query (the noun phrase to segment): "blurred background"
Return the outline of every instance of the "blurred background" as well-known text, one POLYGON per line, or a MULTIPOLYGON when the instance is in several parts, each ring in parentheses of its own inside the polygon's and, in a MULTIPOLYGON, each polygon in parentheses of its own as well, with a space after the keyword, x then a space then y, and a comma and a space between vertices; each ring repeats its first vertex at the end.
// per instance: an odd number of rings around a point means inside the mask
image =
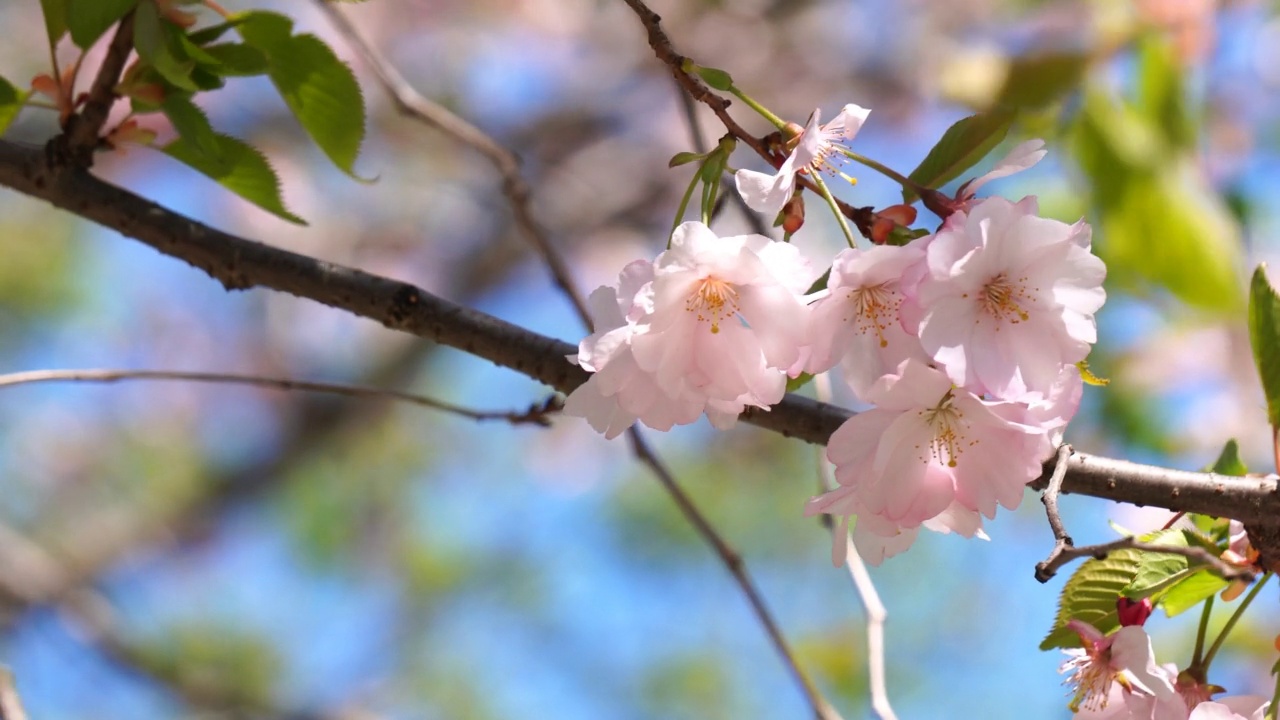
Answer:
MULTIPOLYGON (((12 667, 31 718, 798 718, 809 710, 730 577, 627 448, 566 417, 547 429, 481 423, 390 403, 182 383, 31 385, 0 390, 0 662, 12 667)), ((1246 272, 1280 250, 1280 20, 1275 2, 1162 1, 654 0, 678 51, 731 72, 737 84, 776 113, 801 123, 816 106, 829 117, 848 101, 874 109, 855 149, 907 173, 953 121, 980 108, 1021 110, 1008 142, 1044 136, 1051 155, 1033 170, 983 188, 1012 198, 1037 194, 1045 213, 1070 222, 1087 216, 1111 275, 1092 367, 1113 384, 1091 389, 1067 439, 1084 451, 1195 470, 1211 462, 1227 439, 1238 438, 1252 470, 1270 472, 1270 442, 1243 324, 1246 272)), ((587 290, 612 281, 625 261, 659 252, 690 170, 665 165, 696 142, 673 81, 648 48, 637 17, 619 0, 376 0, 342 9, 423 94, 466 117, 522 156, 535 212, 587 290)), ((0 371, 94 367, 221 371, 376 384, 488 409, 521 409, 548 397, 547 388, 489 363, 293 297, 261 291, 231 293, 185 264, 26 197, 0 192, 0 371)), ((309 142, 265 78, 237 81, 203 100, 215 127, 264 148, 282 175, 286 202, 311 225, 289 226, 159 153, 140 147, 99 160, 98 174, 190 216, 253 239, 397 278, 571 343, 583 332, 515 227, 496 172, 476 153, 397 113, 356 52, 310 3, 224 0, 228 10, 275 8, 330 42, 360 75, 371 116, 357 183, 333 168, 309 142)), ((924 534, 913 549, 872 572, 888 608, 888 687, 902 718, 1069 718, 1057 653, 1035 649, 1050 625, 1065 574, 1042 586, 1031 575, 1053 538, 1031 493, 1025 505, 990 524, 991 543, 924 534)), ((749 426, 718 434, 702 424, 650 436, 680 481, 743 557, 804 666, 846 718, 868 717, 864 615, 845 571, 831 568, 829 535, 800 511, 817 487, 817 450, 749 426)), ((1235 693, 1270 695, 1277 597, 1267 588, 1209 679, 1235 693)), ((0 73, 21 87, 48 68, 39 2, 0 4, 0 73)), ((1064 516, 1077 543, 1162 523, 1163 515, 1068 496, 1064 516)), ((1160 661, 1187 664, 1197 613, 1149 621, 1160 661)), ((817 263, 826 263, 844 240, 816 203, 795 242, 817 263)), ((890 181, 858 170, 859 184, 840 193, 853 204, 881 207, 901 201, 890 181)), ((57 131, 52 112, 25 110, 6 138, 42 142, 57 131)), ((751 227, 732 205, 715 226, 724 235, 751 227)), ((712 143, 724 132, 699 109, 697 134, 712 143)), ((770 128, 736 103, 737 120, 761 135, 770 128)), ((740 151, 735 165, 763 167, 740 151)))

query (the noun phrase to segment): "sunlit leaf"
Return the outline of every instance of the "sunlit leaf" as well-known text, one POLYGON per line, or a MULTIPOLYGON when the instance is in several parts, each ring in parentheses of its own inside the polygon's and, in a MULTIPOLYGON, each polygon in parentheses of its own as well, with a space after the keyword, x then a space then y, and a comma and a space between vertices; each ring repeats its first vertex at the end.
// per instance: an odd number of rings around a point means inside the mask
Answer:
POLYGON ((1160 600, 1160 605, 1165 611, 1168 617, 1173 617, 1198 605, 1206 599, 1227 587, 1229 582, 1205 569, 1201 569, 1193 572, 1163 593, 1160 600))
MULTIPOLYGON (((1014 113, 1002 110, 973 115, 962 119, 951 126, 916 169, 908 177, 918 184, 931 188, 937 188, 955 178, 984 158, 1006 136, 1015 117, 1014 113)), ((908 188, 903 188, 903 198, 906 203, 914 202, 919 196, 908 188)))
POLYGON ((1238 442, 1233 438, 1227 441, 1219 456, 1210 469, 1214 473, 1231 476, 1245 476, 1248 472, 1247 467, 1240 458, 1238 442))
POLYGON ((274 170, 260 151, 237 139, 226 135, 216 134, 218 160, 212 158, 198 147, 194 141, 182 136, 162 149, 165 153, 213 179, 226 188, 264 209, 290 222, 305 225, 305 221, 288 210, 284 205, 280 190, 280 181, 274 170))
POLYGON ((1066 625, 1069 620, 1076 619, 1089 623, 1105 634, 1119 627, 1116 605, 1117 600, 1136 575, 1141 564, 1138 551, 1132 550, 1120 550, 1110 553, 1105 559, 1091 559, 1081 564, 1064 586, 1059 599, 1059 610, 1052 629, 1040 644, 1040 650, 1080 646, 1079 636, 1066 625))
POLYGON ((311 34, 292 35, 292 21, 284 16, 266 11, 241 14, 239 31, 246 42, 262 52, 269 61, 268 74, 288 106, 307 132, 334 164, 349 174, 354 175, 354 166, 365 131, 365 108, 362 94, 352 71, 323 41, 311 34))
POLYGON ((1269 421, 1273 429, 1280 429, 1280 298, 1266 276, 1265 264, 1260 264, 1255 271, 1251 283, 1248 316, 1251 345, 1266 399, 1269 421))
POLYGON ((1079 53, 1066 52, 1031 55, 1014 59, 1009 66, 1007 75, 995 102, 995 107, 1006 109, 1033 109, 1049 104, 1078 89, 1088 67, 1090 60, 1089 56, 1079 53))

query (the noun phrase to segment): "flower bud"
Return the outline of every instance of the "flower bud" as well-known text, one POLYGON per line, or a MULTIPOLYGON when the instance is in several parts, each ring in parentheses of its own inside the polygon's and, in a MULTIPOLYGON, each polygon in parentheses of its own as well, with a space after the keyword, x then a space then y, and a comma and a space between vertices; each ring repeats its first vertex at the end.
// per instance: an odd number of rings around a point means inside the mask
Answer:
POLYGON ((1143 598, 1138 602, 1122 596, 1117 599, 1117 612, 1121 626, 1124 627, 1136 625, 1140 626, 1144 624, 1153 611, 1153 606, 1150 598, 1143 598))

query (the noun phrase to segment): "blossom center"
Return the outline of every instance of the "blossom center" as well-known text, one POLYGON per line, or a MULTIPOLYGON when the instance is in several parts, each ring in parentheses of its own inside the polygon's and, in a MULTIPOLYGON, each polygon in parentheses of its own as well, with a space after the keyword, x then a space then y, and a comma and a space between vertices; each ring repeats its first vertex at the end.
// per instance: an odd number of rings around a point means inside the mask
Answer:
POLYGON ((720 324, 725 318, 738 313, 738 292, 734 285, 714 277, 708 277, 701 280, 686 301, 686 311, 696 314, 698 322, 708 322, 712 333, 719 333, 720 324))
POLYGON ((960 456, 967 446, 975 445, 977 441, 966 441, 964 412, 955 406, 953 394, 950 390, 936 407, 920 411, 925 421, 932 431, 932 437, 928 447, 928 456, 923 458, 926 462, 931 460, 947 467, 956 467, 960 456))
POLYGON ((1082 652, 1063 664, 1062 671, 1075 670, 1063 683, 1075 686, 1075 693, 1068 707, 1074 712, 1078 712, 1081 707, 1096 712, 1105 709, 1113 680, 1118 676, 1110 665, 1110 650, 1095 647, 1082 652))
POLYGON ((986 283, 978 293, 978 300, 982 309, 989 315, 1000 321, 1007 321, 1012 325, 1029 319, 1029 312, 1023 307, 1034 303, 1035 298, 1025 286, 1026 278, 1011 279, 1004 273, 1000 273, 986 283))
POLYGON ((884 333, 890 322, 896 321, 896 317, 902 298, 896 293, 886 287, 887 283, 863 287, 853 291, 849 297, 849 305, 853 312, 853 317, 844 319, 852 323, 860 334, 873 333, 878 337, 880 348, 889 345, 884 333))

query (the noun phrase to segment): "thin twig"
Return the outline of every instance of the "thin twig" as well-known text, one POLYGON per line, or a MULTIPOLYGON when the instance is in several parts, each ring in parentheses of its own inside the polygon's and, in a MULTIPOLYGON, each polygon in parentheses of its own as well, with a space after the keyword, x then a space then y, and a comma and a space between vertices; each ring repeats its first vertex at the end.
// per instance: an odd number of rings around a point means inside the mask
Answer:
MULTIPOLYGON (((717 210, 727 197, 737 206, 754 234, 769 236, 769 229, 760 215, 747 206, 745 201, 737 190, 736 185, 722 181, 721 195, 717 203, 717 210)), ((689 94, 680 90, 679 95, 686 122, 690 132, 690 138, 695 151, 700 154, 707 152, 707 143, 701 127, 697 119, 697 105, 689 94)))
POLYGON ((89 90, 82 110, 70 118, 63 134, 51 141, 50 148, 54 155, 64 158, 81 167, 89 167, 93 161, 93 154, 99 144, 102 129, 117 98, 115 90, 133 47, 134 11, 129 11, 120 20, 95 78, 89 90))
POLYGON ((12 673, 7 667, 0 667, 0 720, 28 720, 16 688, 16 684, 12 673))
POLYGON ((821 720, 838 720, 840 716, 821 694, 801 667, 786 641, 777 622, 751 578, 741 557, 712 526, 706 517, 680 486, 671 473, 651 449, 637 428, 633 427, 627 433, 634 454, 640 462, 650 468, 691 526, 714 551, 722 563, 730 572, 777 652, 800 687, 817 718, 821 720))
POLYGON ((1070 445, 1064 443, 1059 446, 1055 455, 1054 470, 1040 499, 1045 506, 1048 522, 1053 533, 1055 544, 1048 558, 1036 566, 1036 579, 1043 583, 1053 576, 1053 572, 1047 570, 1048 562, 1074 544, 1072 539, 1066 532, 1058 507, 1058 499, 1073 450, 1070 445))
MULTIPOLYGON (((885 656, 885 625, 888 619, 887 610, 876 589, 869 572, 850 535, 846 531, 844 539, 846 545, 846 565, 858 596, 866 614, 867 659, 872 710, 880 720, 897 720, 888 697, 885 656)), ((832 466, 825 456, 824 448, 816 448, 819 483, 823 491, 830 491, 836 488, 832 466)), ((822 372, 813 379, 816 397, 824 402, 830 402, 832 398, 830 375, 822 372)), ((830 515, 822 514, 820 520, 829 533, 839 533, 839 528, 830 515)))
POLYGON ((1054 551, 1045 561, 1037 565, 1036 577, 1043 582, 1055 575, 1058 569, 1077 559, 1088 557, 1103 559, 1112 551, 1129 549, 1183 556, 1209 569, 1226 580, 1241 580, 1251 583, 1255 578, 1255 574, 1251 567, 1232 565, 1200 546, 1178 546, 1144 542, 1133 536, 1128 536, 1111 542, 1085 546, 1068 546, 1054 551))
POLYGON ((477 127, 417 92, 390 62, 362 37, 343 12, 328 0, 314 0, 320 9, 329 17, 337 29, 365 58, 400 111, 429 125, 477 151, 487 158, 502 178, 502 190, 511 205, 515 221, 528 242, 538 251, 556 283, 569 301, 584 324, 590 329, 592 321, 582 294, 577 290, 568 267, 534 217, 530 207, 530 189, 521 172, 518 156, 494 140, 477 127))
POLYGON ((536 424, 545 427, 550 426, 549 415, 560 410, 559 403, 554 396, 523 411, 481 411, 411 393, 367 386, 318 382, 240 374, 149 370, 76 369, 72 370, 42 370, 0 374, 0 387, 46 382, 68 381, 109 383, 132 380, 179 381, 247 385, 289 391, 318 392, 352 397, 389 399, 434 409, 480 421, 503 420, 513 425, 536 424))
MULTIPOLYGON (((685 71, 683 65, 686 58, 676 52, 670 39, 661 28, 661 18, 641 0, 624 0, 639 18, 646 30, 648 43, 658 59, 666 65, 681 88, 693 99, 707 105, 730 133, 752 149, 776 168, 783 160, 772 153, 764 140, 751 134, 735 121, 728 111, 730 101, 714 93, 697 77, 685 71)), ((835 201, 842 214, 854 223, 865 237, 870 237, 874 215, 870 207, 855 207, 843 201, 835 201)), ((808 178, 797 176, 799 184, 816 194, 821 195, 816 185, 808 178)))

